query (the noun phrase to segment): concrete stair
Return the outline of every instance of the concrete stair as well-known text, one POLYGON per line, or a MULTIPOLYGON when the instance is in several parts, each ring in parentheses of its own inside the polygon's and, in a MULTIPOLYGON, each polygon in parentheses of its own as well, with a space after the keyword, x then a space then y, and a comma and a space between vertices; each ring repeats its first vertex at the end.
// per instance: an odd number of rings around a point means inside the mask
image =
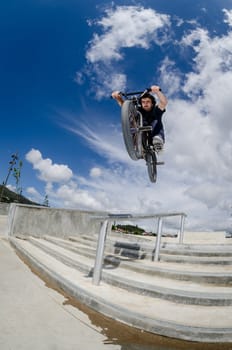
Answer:
POLYGON ((111 234, 106 240, 104 262, 101 282, 99 286, 92 285, 92 276, 96 252, 97 236, 82 235, 64 239, 52 236, 45 236, 41 238, 22 236, 10 238, 11 243, 30 265, 42 275, 50 279, 67 293, 99 312, 127 324, 158 334, 186 340, 208 342, 232 342, 232 248, 228 245, 211 245, 207 246, 197 245, 180 245, 163 243, 159 262, 153 261, 155 241, 136 237, 119 236, 111 234))

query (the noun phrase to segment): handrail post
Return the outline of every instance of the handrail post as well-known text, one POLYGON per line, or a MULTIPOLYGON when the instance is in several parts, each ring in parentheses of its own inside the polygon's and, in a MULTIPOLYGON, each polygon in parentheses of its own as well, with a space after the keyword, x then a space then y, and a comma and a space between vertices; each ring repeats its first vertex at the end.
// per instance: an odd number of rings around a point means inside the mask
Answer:
POLYGON ((184 233, 184 227, 185 219, 185 215, 182 214, 181 217, 180 229, 179 238, 179 243, 181 244, 183 243, 184 233))
POLYGON ((106 236, 107 232, 108 220, 105 220, 101 225, 101 227, 99 235, 97 248, 95 262, 94 268, 93 275, 92 283, 95 285, 99 285, 101 277, 102 268, 104 255, 104 248, 106 236))
POLYGON ((158 220, 157 239, 156 237, 156 247, 154 257, 154 261, 158 261, 159 257, 160 246, 161 242, 162 230, 162 221, 163 221, 162 217, 159 217, 158 220))

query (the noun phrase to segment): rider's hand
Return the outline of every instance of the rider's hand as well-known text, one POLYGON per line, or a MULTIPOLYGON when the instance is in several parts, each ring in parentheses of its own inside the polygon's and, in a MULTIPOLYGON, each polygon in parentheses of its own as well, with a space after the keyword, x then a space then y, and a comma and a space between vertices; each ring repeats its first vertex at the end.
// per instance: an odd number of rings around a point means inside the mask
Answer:
POLYGON ((114 91, 115 92, 112 92, 111 96, 113 97, 111 98, 118 99, 120 96, 120 92, 118 91, 114 91))
POLYGON ((154 85, 149 88, 151 88, 151 92, 154 93, 160 92, 161 90, 159 86, 155 85, 154 85))
POLYGON ((151 86, 151 90, 153 94, 154 92, 158 97, 159 101, 158 106, 161 110, 165 110, 166 106, 168 102, 168 101, 166 97, 163 93, 160 87, 156 85, 152 85, 154 86, 151 86))
POLYGON ((123 103, 124 102, 122 97, 119 91, 114 91, 114 93, 113 91, 111 95, 112 97, 112 98, 116 100, 121 107, 123 103))

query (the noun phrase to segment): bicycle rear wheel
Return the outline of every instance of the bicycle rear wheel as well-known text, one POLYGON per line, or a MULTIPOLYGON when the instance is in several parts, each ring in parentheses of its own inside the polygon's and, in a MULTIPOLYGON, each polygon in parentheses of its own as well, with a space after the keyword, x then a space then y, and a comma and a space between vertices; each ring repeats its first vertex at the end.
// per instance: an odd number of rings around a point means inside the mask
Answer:
POLYGON ((145 157, 147 168, 150 181, 154 183, 155 181, 156 183, 157 175, 157 168, 156 163, 157 165, 157 160, 155 152, 151 151, 149 151, 146 153, 146 157, 145 157))
POLYGON ((141 136, 139 132, 138 134, 138 113, 132 101, 128 100, 125 100, 122 106, 121 112, 121 116, 122 128, 124 142, 128 153, 131 159, 136 160, 140 159, 141 157, 141 153, 140 149, 141 145, 141 136))

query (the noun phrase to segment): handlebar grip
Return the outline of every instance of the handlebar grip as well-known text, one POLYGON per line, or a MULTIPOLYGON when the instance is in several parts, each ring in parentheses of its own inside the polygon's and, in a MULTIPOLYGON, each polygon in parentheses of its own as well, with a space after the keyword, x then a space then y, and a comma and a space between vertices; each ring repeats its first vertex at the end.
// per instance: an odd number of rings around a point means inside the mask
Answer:
MULTIPOLYGON (((152 91, 151 88, 147 88, 147 90, 146 88, 147 92, 151 92, 152 91)), ((159 87, 159 91, 162 91, 161 87, 160 89, 159 87)))

